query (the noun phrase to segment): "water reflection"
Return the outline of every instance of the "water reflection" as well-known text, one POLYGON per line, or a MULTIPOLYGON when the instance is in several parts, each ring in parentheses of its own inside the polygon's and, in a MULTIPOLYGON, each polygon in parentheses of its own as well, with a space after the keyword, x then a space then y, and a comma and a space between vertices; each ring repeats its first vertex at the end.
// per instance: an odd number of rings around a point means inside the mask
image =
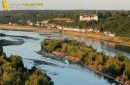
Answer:
POLYGON ((130 58, 130 47, 128 46, 121 45, 116 43, 104 41, 90 38, 85 38, 70 36, 66 36, 66 38, 71 39, 77 40, 81 42, 86 42, 84 43, 88 46, 93 46, 91 47, 97 50, 97 51, 102 52, 106 55, 110 56, 114 56, 118 54, 122 54, 130 58))

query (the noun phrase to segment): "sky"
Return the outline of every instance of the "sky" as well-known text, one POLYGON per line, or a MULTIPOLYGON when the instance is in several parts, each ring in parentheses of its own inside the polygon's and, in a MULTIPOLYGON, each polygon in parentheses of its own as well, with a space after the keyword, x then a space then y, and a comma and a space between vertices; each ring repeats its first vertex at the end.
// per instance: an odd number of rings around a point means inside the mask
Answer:
MULTIPOLYGON (((31 9, 47 10, 71 10, 75 9, 74 10, 78 9, 91 10, 130 10, 130 0, 8 0, 6 1, 10 4, 14 4, 18 3, 17 4, 21 3, 34 2, 42 3, 45 5, 38 7, 24 7, 16 6, 12 8, 9 9, 12 10, 12 9, 15 10, 26 9, 24 10, 31 9)), ((0 10, 3 10, 2 3, 1 1, 0 4, 1 2, 0 6, 0 10)))

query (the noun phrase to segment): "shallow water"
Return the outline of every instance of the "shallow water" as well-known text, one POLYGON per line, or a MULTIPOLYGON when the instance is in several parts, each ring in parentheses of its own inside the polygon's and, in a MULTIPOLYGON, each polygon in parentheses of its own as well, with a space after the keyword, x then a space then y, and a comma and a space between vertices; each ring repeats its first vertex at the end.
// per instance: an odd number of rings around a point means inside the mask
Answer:
POLYGON ((40 69, 44 71, 51 77, 54 82, 55 85, 110 85, 112 84, 103 78, 103 77, 96 74, 88 69, 87 69, 75 64, 69 64, 65 62, 59 61, 49 58, 46 57, 38 54, 37 53, 40 49, 40 42, 45 39, 48 38, 65 39, 63 38, 75 39, 81 42, 85 42, 88 45, 92 45, 93 48, 97 49, 97 51, 104 52, 105 54, 114 56, 115 55, 118 53, 121 53, 129 57, 130 57, 130 54, 125 52, 126 51, 122 51, 115 48, 115 43, 106 42, 93 39, 89 38, 86 39, 82 38, 67 36, 61 34, 55 33, 49 33, 51 34, 44 33, 40 34, 42 33, 25 32, 21 31, 6 31, 0 30, 0 32, 10 35, 26 36, 31 37, 38 38, 38 40, 32 39, 18 38, 8 37, 4 37, 0 38, 1 39, 14 40, 18 39, 22 39, 26 42, 24 44, 20 45, 4 46, 4 51, 8 57, 13 54, 22 56, 24 63, 25 66, 29 68, 30 68, 35 65, 36 66, 40 69), (47 62, 52 63, 57 65, 57 66, 42 64, 38 64, 33 62, 33 60, 38 60, 47 62), (51 37, 49 36, 47 35, 51 35, 51 37))

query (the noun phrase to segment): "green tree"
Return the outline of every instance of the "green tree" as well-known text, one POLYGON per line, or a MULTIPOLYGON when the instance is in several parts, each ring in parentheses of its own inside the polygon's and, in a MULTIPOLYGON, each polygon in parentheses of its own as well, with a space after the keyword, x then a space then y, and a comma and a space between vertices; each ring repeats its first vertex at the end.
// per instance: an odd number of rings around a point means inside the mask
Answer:
POLYGON ((3 52, 3 48, 4 47, 0 46, 0 56, 2 56, 3 52))
POLYGON ((23 68, 24 67, 23 62, 21 56, 13 55, 11 55, 10 59, 13 67, 17 69, 19 68, 23 68))

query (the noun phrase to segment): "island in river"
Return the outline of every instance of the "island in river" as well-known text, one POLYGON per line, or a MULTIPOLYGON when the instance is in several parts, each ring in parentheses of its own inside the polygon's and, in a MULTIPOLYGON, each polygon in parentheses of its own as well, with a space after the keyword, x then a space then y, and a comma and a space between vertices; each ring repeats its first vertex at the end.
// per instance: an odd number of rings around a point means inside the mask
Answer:
MULTIPOLYGON (((15 45, 20 45, 24 43, 24 40, 22 39, 16 39, 16 41, 3 39, 0 39, 0 45, 2 46, 15 45)), ((3 37, 1 38, 6 37, 19 38, 30 39, 37 40, 38 38, 29 37, 25 36, 21 36, 11 35, 7 35, 3 33, 0 33, 0 37, 3 37)))
POLYGON ((61 55, 65 57, 62 58, 67 58, 70 62, 74 63, 78 63, 84 66, 97 73, 100 73, 107 78, 112 80, 119 84, 123 84, 128 85, 130 84, 130 61, 127 57, 120 54, 115 56, 116 57, 107 56, 100 52, 96 52, 96 50, 91 47, 86 46, 84 43, 80 43, 74 40, 70 40, 64 39, 66 40, 45 40, 42 42, 41 43, 41 52, 44 51, 45 51, 52 54, 53 56, 50 57, 54 58, 59 59, 60 54, 61 55))
POLYGON ((53 85, 53 81, 52 83, 50 76, 49 78, 46 73, 43 73, 35 67, 33 67, 30 69, 28 69, 24 67, 23 62, 21 57, 16 55, 11 55, 10 58, 7 58, 4 52, 3 53, 3 49, 1 45, 0 47, 0 85, 53 85))

